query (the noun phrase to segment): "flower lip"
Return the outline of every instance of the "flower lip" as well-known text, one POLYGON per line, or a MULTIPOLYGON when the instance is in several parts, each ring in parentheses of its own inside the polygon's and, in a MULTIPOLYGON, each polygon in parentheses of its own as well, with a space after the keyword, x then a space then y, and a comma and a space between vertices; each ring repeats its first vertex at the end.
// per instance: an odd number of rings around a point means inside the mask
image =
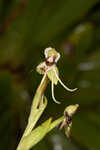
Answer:
POLYGON ((50 57, 52 56, 48 56, 45 61, 47 66, 51 66, 55 64, 56 63, 55 59, 56 61, 56 57, 54 56, 50 57))

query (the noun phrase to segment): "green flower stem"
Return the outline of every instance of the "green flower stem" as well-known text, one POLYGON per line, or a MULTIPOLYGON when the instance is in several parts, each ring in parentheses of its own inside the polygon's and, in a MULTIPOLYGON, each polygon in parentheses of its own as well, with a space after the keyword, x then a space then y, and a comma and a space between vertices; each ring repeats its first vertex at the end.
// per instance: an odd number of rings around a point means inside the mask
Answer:
POLYGON ((30 114, 28 119, 28 123, 26 128, 21 139, 17 149, 20 147, 22 139, 30 134, 34 127, 35 127, 36 123, 39 119, 45 108, 46 108, 47 102, 46 97, 44 102, 43 99, 43 98, 45 90, 47 86, 48 81, 48 77, 47 76, 43 77, 43 78, 38 88, 37 88, 35 96, 34 96, 31 108, 30 114))
MULTIPOLYGON (((38 114, 39 110, 41 110, 41 105, 42 107, 43 108, 42 104, 43 105, 43 98, 45 90, 47 86, 48 80, 47 76, 46 75, 44 79, 44 76, 43 78, 38 88, 37 88, 35 96, 34 96, 31 108, 31 111, 29 116, 28 123, 30 125, 27 125, 31 127, 28 127, 32 130, 34 127, 36 123, 40 117, 41 113, 39 116, 39 112, 38 114), (36 116, 37 113, 37 118, 36 116), (31 125, 32 123, 32 127, 31 125)), ((27 130, 24 132, 26 132, 25 135, 27 134, 27 130)), ((44 104, 47 105, 46 102, 44 104)))
POLYGON ((60 118, 56 120, 51 123, 48 131, 49 132, 54 128, 58 126, 59 124, 63 122, 64 118, 64 116, 60 117, 60 118))
POLYGON ((28 150, 34 146, 44 138, 44 137, 48 132, 48 130, 50 126, 52 118, 51 118, 47 120, 39 126, 33 130, 32 131, 32 132, 22 139, 21 143, 17 150, 28 150))
POLYGON ((32 130, 32 132, 23 138, 17 150, 28 150, 32 147, 34 146, 43 139, 46 134, 51 131, 51 130, 59 125, 61 124, 59 123, 62 123, 64 119, 64 116, 61 117, 55 121, 51 122, 52 118, 51 118, 47 120, 43 123, 41 124, 43 125, 38 126, 36 129, 32 130))

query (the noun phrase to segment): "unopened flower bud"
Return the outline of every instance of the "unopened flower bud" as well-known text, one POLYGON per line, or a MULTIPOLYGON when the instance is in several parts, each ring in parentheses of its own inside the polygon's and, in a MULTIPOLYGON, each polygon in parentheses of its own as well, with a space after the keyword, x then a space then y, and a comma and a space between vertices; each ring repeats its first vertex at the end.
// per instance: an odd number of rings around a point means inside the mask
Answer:
POLYGON ((79 104, 73 104, 75 105, 70 105, 65 109, 64 114, 67 113, 69 115, 67 116, 72 116, 74 113, 75 115, 75 113, 77 110, 79 106, 79 104))

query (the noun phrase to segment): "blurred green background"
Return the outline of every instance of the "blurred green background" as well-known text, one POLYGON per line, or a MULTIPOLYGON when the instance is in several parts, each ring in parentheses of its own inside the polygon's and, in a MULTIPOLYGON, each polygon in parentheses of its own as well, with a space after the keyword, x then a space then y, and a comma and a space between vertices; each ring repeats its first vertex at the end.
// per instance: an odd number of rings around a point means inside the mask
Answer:
POLYGON ((42 76, 37 73, 35 69, 38 64, 44 59, 44 49, 51 46, 57 49, 61 54, 61 58, 57 65, 59 67, 60 77, 66 85, 67 85, 71 88, 79 87, 77 91, 72 93, 66 91, 58 84, 55 88, 55 95, 57 100, 61 100, 61 106, 54 103, 51 97, 51 91, 50 82, 46 91, 46 95, 48 99, 48 105, 46 110, 38 123, 39 124, 51 116, 55 119, 62 115, 64 108, 69 104, 74 104, 79 103, 80 107, 77 113, 73 117, 73 124, 71 138, 68 140, 64 134, 64 131, 60 131, 56 129, 51 132, 38 144, 32 149, 37 150, 86 150, 100 150, 100 1, 98 0, 34 0, 0 0, 0 149, 5 150, 11 150, 15 149, 25 128, 30 110, 31 103, 37 87, 41 80, 42 76))

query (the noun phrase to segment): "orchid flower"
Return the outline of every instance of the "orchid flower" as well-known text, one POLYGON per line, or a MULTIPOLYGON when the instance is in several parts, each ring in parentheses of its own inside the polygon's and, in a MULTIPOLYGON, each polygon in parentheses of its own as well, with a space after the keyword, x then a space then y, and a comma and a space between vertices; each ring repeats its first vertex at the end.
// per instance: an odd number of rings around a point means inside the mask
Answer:
POLYGON ((71 105, 67 106, 64 112, 64 119, 60 127, 60 131, 64 126, 65 130, 65 133, 68 138, 70 136, 70 132, 72 127, 72 117, 76 112, 79 106, 79 104, 73 104, 75 105, 71 105))
POLYGON ((72 92, 76 90, 77 90, 77 88, 73 89, 68 88, 61 80, 59 77, 59 73, 58 69, 56 65, 57 62, 60 58, 60 53, 58 53, 54 48, 48 47, 50 48, 46 48, 44 51, 45 59, 45 61, 39 64, 36 69, 38 73, 42 74, 44 75, 42 81, 40 82, 43 82, 46 76, 48 77, 51 82, 52 100, 53 98, 54 102, 60 104, 60 102, 55 99, 54 92, 54 85, 57 85, 58 81, 59 81, 60 84, 68 91, 72 92))

